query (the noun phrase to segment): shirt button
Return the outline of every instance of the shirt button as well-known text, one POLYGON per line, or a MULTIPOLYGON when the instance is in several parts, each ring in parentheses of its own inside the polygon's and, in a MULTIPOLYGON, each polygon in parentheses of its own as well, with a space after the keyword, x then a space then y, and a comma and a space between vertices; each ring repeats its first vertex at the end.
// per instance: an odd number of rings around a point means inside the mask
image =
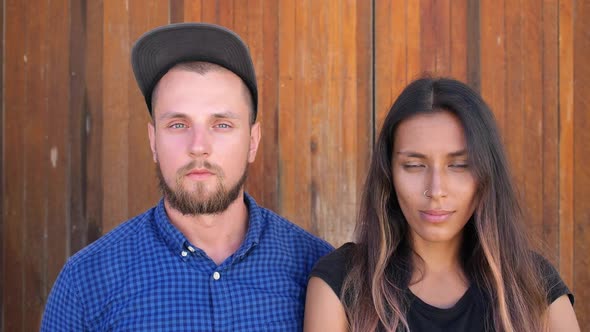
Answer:
POLYGON ((189 254, 185 251, 182 251, 181 254, 181 256, 185 257, 189 254))
POLYGON ((187 250, 188 249, 192 254, 193 252, 194 254, 195 250, 192 246, 188 246, 187 250))
POLYGON ((220 273, 216 271, 216 272, 213 273, 213 279, 215 280, 219 280, 220 278, 220 273))

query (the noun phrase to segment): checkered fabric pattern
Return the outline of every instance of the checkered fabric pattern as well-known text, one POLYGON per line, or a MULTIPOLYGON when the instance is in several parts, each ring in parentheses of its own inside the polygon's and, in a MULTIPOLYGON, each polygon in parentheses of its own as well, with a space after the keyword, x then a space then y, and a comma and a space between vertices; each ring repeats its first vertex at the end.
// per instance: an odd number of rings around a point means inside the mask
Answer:
POLYGON ((249 208, 249 229, 242 245, 235 253, 218 266, 201 250, 189 242, 168 220, 162 200, 157 206, 126 222, 70 258, 61 272, 49 296, 40 331, 298 331, 302 329, 305 293, 309 273, 317 260, 334 249, 326 242, 319 239, 274 213, 258 206, 247 193, 244 200, 249 208))

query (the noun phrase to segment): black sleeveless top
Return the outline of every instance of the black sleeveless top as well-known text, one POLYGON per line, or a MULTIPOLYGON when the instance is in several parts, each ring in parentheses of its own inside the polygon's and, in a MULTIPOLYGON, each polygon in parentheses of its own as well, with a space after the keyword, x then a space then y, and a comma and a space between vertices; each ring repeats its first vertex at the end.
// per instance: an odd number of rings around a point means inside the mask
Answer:
MULTIPOLYGON (((491 313, 488 308, 488 299, 473 283, 453 307, 446 309, 437 308, 424 302, 408 289, 404 290, 409 304, 409 309, 406 315, 411 332, 421 331, 436 332, 441 331, 486 331, 486 326, 490 326, 491 313)), ((340 298, 343 282, 350 269, 349 262, 351 261, 354 243, 347 243, 338 249, 320 259, 316 264, 311 273, 311 277, 317 277, 325 281, 340 298)), ((567 295, 573 306, 574 298, 556 270, 545 258, 539 260, 544 277, 547 293, 548 302, 551 303, 563 295, 567 295)))

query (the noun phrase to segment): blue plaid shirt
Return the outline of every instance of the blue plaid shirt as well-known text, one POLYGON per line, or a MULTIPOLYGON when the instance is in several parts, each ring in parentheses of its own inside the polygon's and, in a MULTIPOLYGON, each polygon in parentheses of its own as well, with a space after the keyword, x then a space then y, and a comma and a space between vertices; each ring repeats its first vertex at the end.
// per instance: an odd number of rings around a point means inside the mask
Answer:
POLYGON ((319 239, 274 213, 257 205, 250 196, 245 195, 245 201, 249 209, 249 228, 244 241, 237 251, 218 266, 201 250, 189 242, 169 221, 162 200, 157 206, 126 222, 70 258, 61 272, 49 296, 40 331, 296 331, 302 329, 305 293, 309 273, 317 260, 333 249, 327 242, 319 239))

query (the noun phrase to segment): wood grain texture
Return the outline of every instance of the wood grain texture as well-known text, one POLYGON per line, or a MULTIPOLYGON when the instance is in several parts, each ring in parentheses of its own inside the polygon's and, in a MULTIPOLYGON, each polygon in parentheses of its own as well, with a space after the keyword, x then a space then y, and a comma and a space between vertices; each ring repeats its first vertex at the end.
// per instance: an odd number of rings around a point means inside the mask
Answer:
POLYGON ((262 142, 255 162, 250 168, 247 190, 260 203, 338 246, 351 238, 374 139, 393 101, 407 84, 425 72, 458 77, 480 91, 496 115, 533 237, 543 240, 541 250, 558 267, 564 280, 576 295, 575 309, 583 330, 590 328, 589 194, 588 146, 590 127, 589 73, 588 1, 565 0, 374 0, 315 1, 311 0, 183 0, 131 1, 39 0, 25 1, 5 0, 0 7, 3 33, 3 79, 0 139, 2 143, 0 229, 2 287, 0 291, 1 329, 7 331, 37 330, 45 299, 66 258, 120 223, 153 205, 159 197, 146 134, 147 111, 131 72, 129 54, 134 41, 148 29, 171 22, 214 22, 236 31, 250 47, 259 82, 259 120, 262 127, 262 142))
MULTIPOLYGON (((49 23, 46 29, 49 42, 45 57, 46 67, 47 110, 48 114, 46 133, 47 137, 45 156, 48 171, 43 176, 47 178, 47 218, 44 227, 43 241, 45 245, 45 252, 43 256, 43 288, 40 296, 43 305, 46 300, 52 285, 69 255, 69 230, 71 214, 72 195, 70 190, 71 148, 72 137, 70 132, 73 127, 70 122, 73 113, 70 108, 71 92, 71 79, 80 72, 71 72, 69 58, 72 53, 68 52, 64 60, 64 50, 69 50, 70 44, 70 30, 68 25, 71 13, 67 13, 64 18, 63 9, 69 6, 69 0, 48 1, 47 18, 49 23)), ((75 202, 78 206, 81 202, 78 198, 75 202)), ((81 129, 76 126, 76 133, 81 129)))
POLYGON ((542 70, 543 80, 542 100, 543 116, 543 198, 543 253, 558 267, 559 239, 559 119, 559 82, 558 29, 558 0, 545 0, 543 4, 543 18, 542 22, 543 36, 543 66, 542 70))
POLYGON ((573 121, 574 113, 574 56, 573 1, 565 0, 560 0, 559 7, 559 126, 559 231, 559 269, 562 279, 573 288, 574 268, 573 260, 574 254, 574 154, 574 125, 573 121))
POLYGON ((48 185, 49 149, 47 144, 49 115, 48 110, 48 92, 49 78, 47 74, 48 67, 46 62, 49 45, 43 42, 47 37, 48 22, 46 2, 41 0, 32 0, 27 3, 25 10, 28 16, 40 13, 35 20, 28 23, 25 30, 26 41, 25 92, 27 120, 23 122, 24 128, 24 175, 25 179, 23 199, 26 203, 24 218, 20 221, 24 224, 23 245, 23 292, 25 317, 23 327, 24 331, 34 331, 39 330, 44 300, 43 296, 45 279, 44 262, 44 253, 46 249, 45 234, 47 221, 48 185))
POLYGON ((3 57, 5 77, 9 78, 12 84, 4 85, 4 136, 6 160, 4 172, 5 195, 3 197, 3 236, 3 260, 5 273, 2 279, 2 284, 11 286, 5 288, 3 293, 4 319, 4 330, 9 331, 22 331, 24 327, 25 310, 24 283, 24 246, 25 190, 25 158, 24 132, 22 128, 27 108, 27 101, 25 94, 26 71, 25 66, 26 44, 24 36, 26 32, 26 11, 24 2, 16 1, 5 1, 5 53, 3 57))
POLYGON ((129 144, 129 137, 126 133, 129 127, 130 112, 129 107, 129 88, 132 78, 129 74, 130 68, 128 60, 130 56, 132 41, 129 35, 129 2, 117 1, 104 1, 103 68, 103 83, 102 98, 103 106, 101 115, 103 133, 101 145, 102 155, 102 187, 103 191, 102 222, 103 231, 107 232, 129 217, 129 182, 127 181, 129 172, 129 152, 131 148, 129 144))
POLYGON ((573 23, 574 33, 573 37, 575 42, 573 52, 574 79, 573 102, 574 113, 573 118, 573 139, 574 143, 573 168, 574 188, 573 192, 574 206, 574 239, 573 243, 574 253, 573 261, 574 269, 573 282, 572 286, 576 296, 576 309, 582 330, 590 329, 590 276, 590 204, 589 200, 590 194, 590 170, 587 166, 590 162, 590 97, 588 93, 590 89, 590 66, 587 59, 590 52, 590 37, 588 25, 590 18, 590 3, 586 1, 576 1, 573 10, 575 17, 573 23))
MULTIPOLYGON (((127 77, 125 91, 127 91, 127 104, 124 109, 116 110, 120 112, 128 112, 128 122, 124 132, 112 133, 116 135, 125 136, 129 146, 128 151, 127 174, 123 177, 128 179, 128 190, 127 194, 128 208, 128 216, 116 222, 120 223, 130 216, 140 214, 156 204, 160 197, 155 172, 155 168, 149 143, 147 127, 151 119, 142 94, 138 87, 128 62, 120 64, 126 68, 118 73, 127 77)), ((131 1, 129 8, 129 26, 128 31, 131 45, 145 32, 168 23, 168 2, 163 0, 145 2, 131 1)), ((124 50, 128 52, 120 55, 122 59, 129 59, 130 50, 124 50)))

